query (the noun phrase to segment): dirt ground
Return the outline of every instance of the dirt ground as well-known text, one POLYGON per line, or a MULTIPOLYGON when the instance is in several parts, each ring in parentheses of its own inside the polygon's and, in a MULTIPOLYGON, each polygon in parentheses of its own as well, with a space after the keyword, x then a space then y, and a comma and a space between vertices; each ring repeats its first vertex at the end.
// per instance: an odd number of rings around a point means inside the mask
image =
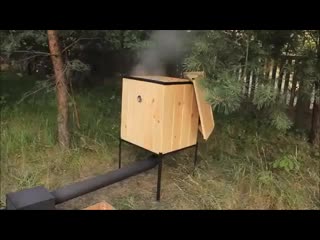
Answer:
MULTIPOLYGON (((116 209, 126 210, 143 209, 168 209, 170 204, 170 198, 175 194, 167 194, 173 186, 173 182, 170 179, 170 169, 176 167, 175 165, 174 155, 169 155, 163 158, 163 163, 161 187, 161 200, 156 202, 157 180, 158 166, 152 169, 106 187, 58 205, 56 207, 60 209, 71 210, 83 209, 94 204, 105 201, 111 205, 116 209)), ((122 167, 144 159, 152 153, 139 149, 137 153, 137 147, 126 144, 126 145, 122 147, 122 167)), ((106 173, 117 169, 118 165, 118 154, 114 153, 113 158, 113 164, 106 169, 103 173, 106 173)), ((183 150, 191 157, 194 152, 194 148, 183 150)), ((192 164, 187 164, 191 166, 190 170, 193 171, 192 164)), ((194 161, 191 159, 185 159, 188 161, 194 161)))

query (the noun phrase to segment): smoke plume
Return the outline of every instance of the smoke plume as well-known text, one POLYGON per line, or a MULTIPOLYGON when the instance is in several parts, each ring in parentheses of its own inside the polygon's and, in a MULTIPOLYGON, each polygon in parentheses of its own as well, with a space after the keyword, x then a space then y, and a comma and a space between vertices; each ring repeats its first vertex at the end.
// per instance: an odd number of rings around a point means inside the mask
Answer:
POLYGON ((183 53, 184 49, 185 38, 184 31, 178 30, 159 30, 153 32, 150 39, 151 46, 146 49, 142 50, 139 54, 138 64, 135 67, 132 72, 132 75, 166 75, 166 64, 172 62, 179 57, 183 53))

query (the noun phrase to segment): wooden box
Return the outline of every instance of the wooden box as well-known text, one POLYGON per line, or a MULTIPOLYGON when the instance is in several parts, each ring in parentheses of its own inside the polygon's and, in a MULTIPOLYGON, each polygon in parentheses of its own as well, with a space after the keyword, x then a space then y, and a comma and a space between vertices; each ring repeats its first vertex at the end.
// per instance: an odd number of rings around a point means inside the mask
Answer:
POLYGON ((204 139, 208 138, 212 132, 214 127, 214 120, 211 106, 205 100, 203 91, 199 85, 201 74, 196 72, 192 73, 185 73, 185 78, 174 78, 162 76, 138 76, 126 77, 122 79, 122 98, 121 121, 121 139, 141 147, 157 154, 165 154, 197 144, 197 136, 199 127, 204 139))

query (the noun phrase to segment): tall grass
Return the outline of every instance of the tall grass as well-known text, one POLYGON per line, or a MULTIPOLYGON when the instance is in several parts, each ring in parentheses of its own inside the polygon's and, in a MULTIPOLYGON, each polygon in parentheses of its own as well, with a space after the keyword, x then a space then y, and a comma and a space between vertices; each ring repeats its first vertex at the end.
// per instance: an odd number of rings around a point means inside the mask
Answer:
MULTIPOLYGON (((165 157, 163 173, 162 200, 160 204, 153 201, 155 188, 156 171, 152 171, 95 193, 95 200, 108 200, 118 209, 319 209, 320 157, 318 150, 311 148, 302 137, 295 136, 294 133, 281 133, 265 126, 259 126, 251 117, 238 113, 227 117, 215 115, 216 125, 213 135, 207 143, 200 139, 199 156, 200 162, 197 168, 193 169, 193 150, 191 149, 165 157)), ((74 108, 70 100, 70 126, 72 137, 72 149, 62 153, 56 143, 56 105, 55 92, 46 88, 20 101, 26 92, 34 92, 40 85, 34 77, 19 77, 13 73, 0 74, 1 91, 1 134, 1 169, 1 185, 0 189, 1 205, 5 205, 5 193, 40 185, 44 185, 50 189, 93 175, 115 169, 117 159, 120 116, 120 87, 110 86, 76 92, 74 97, 79 114, 80 128, 77 127, 74 108)), ((127 146, 124 161, 131 161, 133 156, 139 158, 137 149, 127 146)), ((89 204, 84 195, 82 201, 74 200, 73 207, 78 208, 89 204)))
MULTIPOLYGON (((180 192, 179 197, 184 196, 185 201, 179 200, 177 208, 192 208, 196 207, 202 209, 319 209, 319 186, 320 180, 319 167, 320 159, 315 156, 313 150, 302 140, 290 134, 285 135, 270 129, 254 128, 251 123, 238 116, 232 121, 218 122, 213 139, 209 143, 201 145, 202 163, 194 175, 182 174, 172 186, 180 192)), ((174 174, 180 176, 178 172, 174 174)))
POLYGON ((79 114, 80 128, 76 126, 74 118, 74 108, 70 100, 70 127, 72 135, 72 147, 69 152, 62 153, 56 145, 56 137, 57 127, 56 118, 57 114, 55 94, 54 89, 48 88, 37 92, 41 80, 33 77, 20 77, 13 73, 1 73, 0 77, 2 102, 1 104, 1 200, 3 206, 5 199, 5 193, 38 185, 44 185, 51 188, 65 184, 86 175, 94 174, 106 170, 100 167, 112 164, 112 159, 119 136, 119 115, 120 103, 118 89, 112 88, 100 88, 89 92, 85 91, 79 92, 74 96, 79 114), (27 92, 36 92, 36 93, 24 98, 27 92))

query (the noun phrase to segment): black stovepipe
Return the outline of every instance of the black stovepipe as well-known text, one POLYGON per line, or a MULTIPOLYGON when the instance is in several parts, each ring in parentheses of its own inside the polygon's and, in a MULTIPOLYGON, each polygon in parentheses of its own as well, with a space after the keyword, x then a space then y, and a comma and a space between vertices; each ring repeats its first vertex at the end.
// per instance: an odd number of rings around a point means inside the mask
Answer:
POLYGON ((158 165, 160 160, 157 155, 152 155, 145 160, 139 161, 127 167, 124 167, 108 173, 88 179, 75 183, 71 184, 55 190, 50 193, 55 197, 55 204, 59 204, 78 197, 105 187, 130 177, 146 171, 153 168, 158 165))

